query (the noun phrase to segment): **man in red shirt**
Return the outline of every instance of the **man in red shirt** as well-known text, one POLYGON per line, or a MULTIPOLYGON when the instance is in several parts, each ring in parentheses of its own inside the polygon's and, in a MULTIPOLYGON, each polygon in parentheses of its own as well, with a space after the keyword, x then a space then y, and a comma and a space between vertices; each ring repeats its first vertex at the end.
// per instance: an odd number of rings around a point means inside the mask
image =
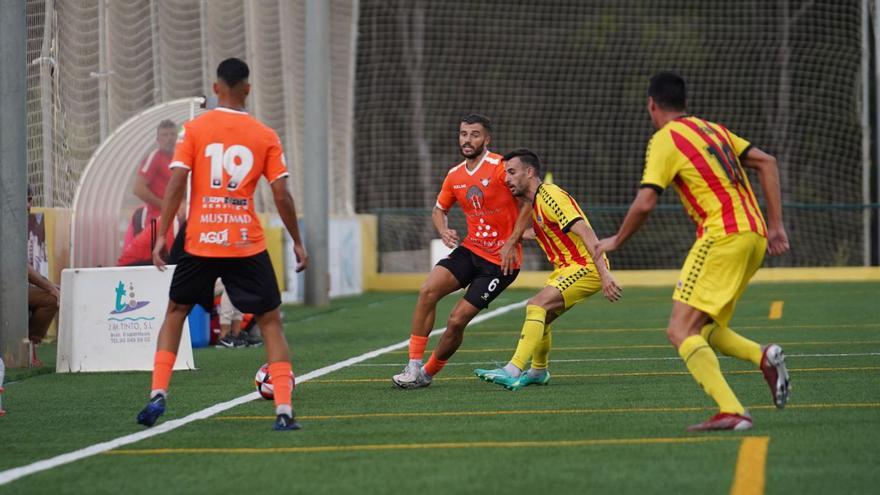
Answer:
POLYGON ((144 205, 136 211, 126 233, 124 242, 126 246, 142 231, 148 229, 150 222, 154 219, 158 220, 161 210, 162 199, 171 176, 171 171, 169 167, 173 157, 178 128, 172 120, 163 120, 158 124, 156 141, 158 146, 144 157, 140 164, 132 191, 134 195, 143 201, 144 205))
MULTIPOLYGON (((454 249, 448 257, 438 262, 421 288, 413 316, 409 349, 409 361, 402 373, 392 376, 392 382, 399 387, 409 389, 428 386, 461 344, 465 327, 483 309, 514 281, 519 271, 522 253, 519 243, 523 229, 514 229, 521 209, 505 182, 505 171, 501 156, 486 149, 490 141, 491 123, 484 115, 472 114, 460 120, 459 145, 464 160, 447 173, 432 213, 432 221, 445 245, 454 249), (423 367, 422 362, 429 335, 434 325, 437 301, 464 286, 468 290, 449 315, 446 329, 427 363, 423 367), (449 228, 447 221, 448 210, 457 203, 466 215, 468 231, 462 242, 455 230, 449 228)), ((527 224, 529 208, 527 204, 523 208, 523 225, 527 224)))
MULTIPOLYGON (((129 243, 125 245, 121 254, 117 261, 117 266, 144 266, 153 264, 152 251, 155 240, 156 233, 149 228, 146 228, 136 235, 129 243)), ((174 228, 167 231, 165 235, 165 242, 167 246, 172 246, 179 227, 175 221, 174 228)), ((169 261, 173 264, 175 261, 169 261)))
POLYGON ((178 258, 169 293, 169 304, 158 337, 149 402, 137 416, 138 423, 150 427, 164 412, 167 393, 185 318, 195 303, 209 310, 213 303, 213 288, 218 277, 222 279, 233 305, 243 312, 255 314, 262 332, 273 384, 276 409, 275 430, 299 430, 291 405, 293 375, 279 309, 281 301, 280 293, 267 251, 262 227, 254 211, 254 192, 261 176, 269 181, 277 211, 293 240, 298 272, 305 269, 308 257, 300 236, 294 202, 286 182, 288 174, 279 137, 273 130, 247 113, 245 103, 250 90, 248 65, 236 58, 229 58, 219 64, 213 89, 218 96, 218 107, 186 123, 179 139, 171 165, 172 173, 162 205, 161 218, 153 254, 154 265, 164 271, 165 236, 179 207, 189 178, 191 195, 182 253, 178 258))

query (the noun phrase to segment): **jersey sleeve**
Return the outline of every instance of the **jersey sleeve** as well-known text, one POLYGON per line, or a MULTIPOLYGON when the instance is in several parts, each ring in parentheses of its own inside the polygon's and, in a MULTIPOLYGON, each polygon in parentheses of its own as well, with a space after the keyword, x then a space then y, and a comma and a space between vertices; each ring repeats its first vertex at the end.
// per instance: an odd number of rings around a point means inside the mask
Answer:
POLYGON ((645 165, 641 182, 641 187, 650 187, 660 192, 667 188, 674 178, 676 173, 674 164, 675 150, 668 130, 661 130, 654 134, 647 147, 645 161, 645 165))
POLYGON ((576 222, 584 219, 579 208, 572 197, 559 187, 543 187, 540 196, 543 206, 543 210, 549 218, 561 226, 563 232, 567 233, 576 222))
POLYGON ((183 168, 188 170, 192 170, 195 157, 195 138, 192 131, 189 128, 189 123, 184 123, 181 129, 175 148, 174 155, 168 168, 183 168))
POLYGON ((734 154, 741 159, 749 150, 753 145, 747 140, 735 134, 725 127, 722 128, 725 134, 732 146, 734 154))
POLYGON ((447 174, 444 180, 437 198, 435 206, 437 208, 447 211, 454 205, 456 201, 452 186, 452 182, 450 178, 451 174, 447 174))
POLYGON ((270 183, 281 178, 287 177, 289 173, 287 168, 282 146, 277 134, 273 132, 271 143, 266 152, 266 161, 263 174, 270 183))

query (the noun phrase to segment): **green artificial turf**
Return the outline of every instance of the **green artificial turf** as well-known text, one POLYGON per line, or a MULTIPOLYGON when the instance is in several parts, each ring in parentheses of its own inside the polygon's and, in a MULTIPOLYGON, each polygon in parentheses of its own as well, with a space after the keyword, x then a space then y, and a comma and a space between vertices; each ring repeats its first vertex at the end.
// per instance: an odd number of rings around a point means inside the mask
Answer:
MULTIPOLYGON (((511 392, 474 378, 472 369, 507 362, 517 341, 524 311, 517 309, 468 328, 462 347, 428 389, 400 390, 391 386, 390 375, 400 372, 407 359, 405 349, 382 355, 298 385, 293 403, 304 429, 297 432, 274 432, 272 402, 256 400, 158 436, 0 485, 0 493, 205 493, 548 493, 729 493, 744 438, 770 437, 764 466, 767 493, 874 493, 880 480, 880 283, 802 283, 798 284, 754 284, 741 300, 732 327, 760 343, 777 342, 784 346, 794 386, 789 408, 773 409, 766 384, 752 364, 723 357, 720 362, 731 386, 752 414, 755 428, 747 432, 687 433, 684 428, 713 414, 713 403, 695 383, 665 337, 671 289, 626 289, 623 301, 612 304, 596 296, 555 322, 550 385, 511 392), (772 301, 785 302, 781 320, 767 318, 772 301)), ((0 419, 0 472, 143 430, 133 419, 147 398, 149 373, 39 374, 10 370, 3 403, 9 414, 0 419)), ((297 375, 407 339, 415 294, 372 293, 334 301, 328 309, 285 306, 286 331, 297 375)), ((253 391, 253 375, 265 359, 264 349, 206 349, 194 351, 198 371, 174 373, 163 423, 253 391)), ((491 308, 525 300, 531 292, 506 291, 491 308)), ((459 294, 441 302, 435 327, 440 327, 459 294)), ((51 367, 53 347, 43 346, 41 357, 51 367)))

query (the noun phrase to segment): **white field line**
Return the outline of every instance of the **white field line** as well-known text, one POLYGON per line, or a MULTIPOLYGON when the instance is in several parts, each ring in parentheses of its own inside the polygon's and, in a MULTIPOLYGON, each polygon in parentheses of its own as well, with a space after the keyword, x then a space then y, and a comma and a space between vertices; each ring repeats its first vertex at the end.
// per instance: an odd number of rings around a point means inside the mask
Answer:
MULTIPOLYGON (((161 423, 157 426, 138 432, 46 459, 27 465, 0 472, 0 485, 6 484, 26 476, 67 464, 168 432, 198 420, 204 419, 259 398, 257 391, 198 411, 181 418, 161 423)), ((391 345, 309 372, 297 377, 298 384, 323 376, 338 370, 407 346, 409 341, 407 340, 391 345)), ((470 324, 476 324, 525 306, 527 301, 521 301, 479 315, 472 320, 470 324)), ((432 336, 445 331, 445 327, 431 331, 432 336)))

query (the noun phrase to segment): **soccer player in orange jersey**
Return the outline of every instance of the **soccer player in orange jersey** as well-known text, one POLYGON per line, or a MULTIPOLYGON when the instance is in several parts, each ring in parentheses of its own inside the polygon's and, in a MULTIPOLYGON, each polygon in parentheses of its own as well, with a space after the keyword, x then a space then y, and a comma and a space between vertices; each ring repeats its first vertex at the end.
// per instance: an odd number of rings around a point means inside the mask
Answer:
POLYGON ((586 216, 574 198, 557 185, 543 183, 540 178, 542 168, 538 156, 530 150, 520 148, 505 155, 506 181, 513 194, 531 203, 533 232, 527 236, 534 236, 554 268, 541 291, 529 300, 526 307, 526 316, 514 355, 505 367, 493 369, 476 369, 475 373, 480 379, 503 386, 509 390, 516 390, 532 384, 545 385, 549 383, 548 358, 552 339, 551 322, 578 303, 600 291, 613 303, 621 297, 621 289, 610 272, 606 258, 593 256, 592 249, 598 240, 586 216), (525 367, 531 360, 531 367, 526 371, 525 367))
POLYGON ((213 88, 218 97, 218 106, 185 124, 171 163, 172 173, 163 202, 158 237, 153 253, 154 264, 162 271, 165 266, 162 256, 166 242, 164 234, 170 226, 190 178, 191 198, 185 232, 184 252, 177 261, 170 288, 168 308, 158 336, 149 403, 137 416, 137 422, 149 427, 164 413, 167 392, 185 318, 195 303, 210 309, 213 302, 213 290, 216 279, 221 278, 234 305, 243 312, 254 313, 261 328, 274 387, 276 411, 275 430, 292 430, 300 428, 291 406, 292 374, 288 346, 284 336, 280 312, 280 293, 266 248, 263 230, 255 214, 253 195, 259 179, 263 176, 269 181, 278 212, 293 240, 298 272, 306 268, 308 257, 299 232, 294 201, 286 186, 288 174, 280 141, 276 132, 245 112, 245 102, 250 90, 248 65, 239 59, 229 58, 220 63, 213 88))
POLYGON ((409 346, 409 361, 402 373, 392 376, 393 383, 401 388, 410 389, 428 386, 461 344, 465 327, 480 311, 488 306, 517 276, 521 260, 520 229, 518 236, 513 233, 520 212, 518 203, 505 184, 505 172, 501 156, 486 149, 491 139, 491 123, 487 117, 472 113, 460 121, 459 146, 465 160, 448 171, 432 213, 433 223, 445 245, 454 249, 448 257, 438 262, 421 288, 413 316, 409 346), (464 286, 468 289, 448 317, 446 329, 427 363, 422 363, 429 335, 434 325, 437 301, 464 286), (455 230, 448 227, 447 216, 449 210, 455 203, 461 207, 466 217, 468 232, 462 241, 455 230))
POLYGON ((618 232, 596 244, 598 253, 616 250, 641 227, 655 206, 660 193, 671 184, 677 190, 682 203, 697 226, 697 238, 685 262, 673 294, 673 306, 666 334, 694 378, 719 406, 720 412, 705 422, 691 426, 689 430, 744 430, 752 427, 752 420, 725 380, 714 351, 751 362, 760 369, 769 385, 776 408, 784 408, 789 395, 789 379, 781 347, 773 343, 764 347, 737 334, 729 326, 737 301, 762 262, 766 252, 778 256, 790 248, 782 220, 781 197, 776 159, 722 126, 686 113, 686 88, 683 78, 669 72, 661 72, 651 78, 648 93, 648 111, 657 130, 647 147, 646 163, 640 189, 618 232), (743 166, 756 170, 766 199, 769 222, 765 221, 743 166))

